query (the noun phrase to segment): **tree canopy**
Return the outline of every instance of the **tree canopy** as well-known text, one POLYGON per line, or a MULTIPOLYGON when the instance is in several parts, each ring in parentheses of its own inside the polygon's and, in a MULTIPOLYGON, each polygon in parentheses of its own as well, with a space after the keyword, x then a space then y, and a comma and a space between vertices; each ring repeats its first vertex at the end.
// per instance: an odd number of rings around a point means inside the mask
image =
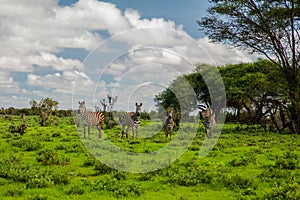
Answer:
POLYGON ((253 0, 245 1, 235 0, 231 1, 223 0, 209 0, 213 4, 208 10, 208 15, 197 22, 201 28, 212 41, 226 43, 249 50, 251 52, 255 52, 263 55, 272 62, 277 65, 282 77, 284 77, 287 83, 287 105, 286 109, 292 122, 293 132, 300 133, 300 12, 299 1, 293 0, 253 0))
MULTIPOLYGON (((214 91, 209 91, 207 85, 213 80, 216 82, 223 81, 226 89, 227 106, 229 110, 234 113, 234 120, 243 123, 254 124, 271 125, 273 130, 276 129, 281 131, 288 127, 292 130, 291 124, 289 120, 285 120, 288 118, 287 113, 283 111, 283 108, 287 106, 287 102, 286 98, 287 94, 287 83, 278 70, 278 66, 267 60, 260 60, 254 63, 246 63, 234 64, 223 67, 217 67, 221 75, 222 79, 217 78, 210 74, 210 79, 204 72, 210 73, 206 65, 199 65, 194 72, 178 77, 168 88, 158 95, 156 96, 155 101, 164 108, 173 107, 180 114, 180 105, 176 96, 172 90, 173 85, 180 79, 186 79, 192 87, 195 93, 197 99, 196 102, 191 100, 189 104, 192 105, 190 108, 196 108, 196 103, 211 104, 211 92, 219 93, 218 88, 214 88, 214 91), (202 79, 205 74, 206 80, 202 79)), ((217 110, 213 112, 217 114, 217 110)), ((188 111, 193 111, 192 109, 188 111)))

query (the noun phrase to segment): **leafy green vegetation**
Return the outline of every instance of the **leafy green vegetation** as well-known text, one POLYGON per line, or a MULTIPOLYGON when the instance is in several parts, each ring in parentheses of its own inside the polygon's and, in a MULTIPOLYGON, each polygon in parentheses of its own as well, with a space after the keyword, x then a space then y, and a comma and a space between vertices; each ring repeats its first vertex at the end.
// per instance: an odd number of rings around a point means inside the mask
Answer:
MULTIPOLYGON (((19 116, 9 116, 11 120, 0 116, 0 199, 107 199, 244 199, 299 199, 300 178, 299 163, 299 136, 295 135, 266 132, 259 126, 250 126, 238 124, 225 124, 221 135, 217 143, 209 154, 201 159, 199 155, 205 135, 202 125, 193 128, 198 131, 194 140, 187 150, 178 160, 164 168, 147 173, 131 173, 117 170, 110 168, 93 157, 83 144, 81 140, 83 134, 81 126, 77 131, 72 119, 65 117, 58 118, 59 125, 40 126, 38 116, 26 116, 27 128, 25 134, 12 133, 8 130, 11 124, 20 120, 19 116)), ((111 142, 123 149, 130 152, 151 153, 169 144, 164 139, 164 132, 158 128, 162 121, 155 120, 151 121, 142 121, 140 135, 147 135, 152 130, 158 130, 158 134, 134 140, 130 134, 129 140, 115 136, 120 133, 120 127, 117 126, 111 129, 104 129, 104 133, 111 142)), ((97 145, 97 129, 92 127, 90 142, 94 141, 97 145)), ((183 130, 191 129, 197 125, 186 122, 180 125, 183 130)))

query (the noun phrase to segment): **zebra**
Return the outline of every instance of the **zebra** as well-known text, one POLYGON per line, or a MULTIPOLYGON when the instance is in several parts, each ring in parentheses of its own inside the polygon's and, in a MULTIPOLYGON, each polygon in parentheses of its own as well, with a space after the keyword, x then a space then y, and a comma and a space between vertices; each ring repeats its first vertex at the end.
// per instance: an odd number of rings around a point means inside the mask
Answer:
POLYGON ((103 113, 99 112, 89 112, 86 110, 85 101, 80 102, 79 100, 79 110, 82 121, 82 125, 84 130, 84 139, 86 136, 86 126, 88 126, 88 136, 90 139, 90 127, 92 126, 96 126, 99 132, 98 137, 99 138, 103 137, 102 136, 101 129, 104 121, 104 117, 103 113))
POLYGON ((173 130, 175 124, 172 117, 173 112, 174 111, 170 109, 168 116, 165 117, 163 121, 163 127, 165 134, 165 139, 168 139, 168 135, 170 135, 170 139, 171 139, 173 130))
POLYGON ((138 104, 137 102, 136 105, 136 111, 134 112, 128 112, 123 115, 119 117, 119 121, 122 127, 122 134, 121 138, 123 138, 123 137, 125 126, 127 126, 126 133, 126 138, 128 138, 128 134, 129 128, 132 128, 133 138, 134 136, 134 127, 136 131, 136 139, 138 136, 138 131, 140 123, 140 115, 141 111, 142 103, 138 104))
POLYGON ((209 139, 211 139, 213 130, 216 126, 216 121, 214 115, 213 115, 209 106, 206 107, 202 105, 198 105, 198 107, 201 111, 201 116, 203 121, 202 121, 206 131, 206 137, 209 139))

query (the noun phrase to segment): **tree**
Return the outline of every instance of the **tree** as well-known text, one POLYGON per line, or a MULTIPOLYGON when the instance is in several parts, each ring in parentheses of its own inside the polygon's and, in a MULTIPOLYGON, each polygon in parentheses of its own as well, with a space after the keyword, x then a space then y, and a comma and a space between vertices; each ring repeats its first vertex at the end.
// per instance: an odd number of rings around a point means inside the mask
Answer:
POLYGON ((31 109, 39 112, 40 114, 40 125, 42 126, 46 126, 47 124, 47 122, 53 111, 53 110, 57 110, 58 106, 58 102, 51 99, 51 98, 48 97, 44 99, 39 100, 41 101, 32 100, 30 101, 31 109))
MULTIPOLYGON (((227 94, 227 107, 234 108, 237 110, 237 120, 253 124, 264 123, 264 118, 274 117, 274 115, 280 106, 286 106, 282 101, 285 98, 287 85, 286 81, 280 75, 277 69, 277 66, 267 60, 260 60, 254 63, 243 63, 231 65, 224 67, 218 67, 223 78, 227 94), (247 114, 242 120, 240 117, 240 110, 246 110, 247 114)), ((288 123, 284 123, 283 127, 287 127, 288 123)))
POLYGON ((226 0, 209 0, 213 4, 208 10, 209 15, 198 21, 199 26, 204 30, 210 39, 215 42, 221 42, 226 43, 249 50, 253 53, 259 53, 265 56, 272 62, 277 65, 279 70, 288 83, 287 104, 286 110, 292 123, 291 131, 295 133, 300 133, 300 44, 300 12, 299 1, 293 0, 246 0, 248 1, 234 0, 230 1, 226 0))

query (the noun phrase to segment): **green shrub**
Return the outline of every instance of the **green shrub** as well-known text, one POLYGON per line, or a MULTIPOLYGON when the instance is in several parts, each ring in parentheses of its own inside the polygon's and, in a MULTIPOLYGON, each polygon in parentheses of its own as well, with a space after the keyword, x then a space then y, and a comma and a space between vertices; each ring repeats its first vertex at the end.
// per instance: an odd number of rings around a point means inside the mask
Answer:
POLYGON ((94 169, 96 171, 96 175, 104 174, 108 174, 116 171, 116 170, 104 164, 99 161, 96 161, 94 165, 95 166, 94 169))
POLYGON ((238 159, 234 159, 229 162, 229 166, 230 165, 234 167, 242 166, 246 166, 250 163, 254 163, 255 165, 257 157, 256 156, 254 152, 255 151, 251 151, 246 153, 245 154, 244 156, 240 156, 240 158, 238 159))
POLYGON ((210 183, 212 178, 212 174, 207 170, 201 167, 200 167, 193 166, 182 169, 173 171, 167 173, 167 177, 166 182, 169 183, 184 186, 194 186, 200 183, 210 183))
POLYGON ((276 167, 281 168, 279 169, 284 169, 293 170, 297 168, 298 168, 298 164, 299 162, 297 154, 293 152, 289 151, 284 154, 276 157, 275 166, 276 167))
POLYGON ((70 159, 69 158, 65 156, 61 156, 61 158, 58 154, 57 151, 51 150, 43 150, 39 152, 36 158, 37 161, 42 163, 42 164, 46 166, 47 165, 66 165, 70 163, 70 159))
POLYGON ((46 188, 52 186, 53 183, 52 182, 50 178, 46 176, 46 177, 38 175, 36 177, 32 178, 27 181, 26 186, 28 188, 46 188))
POLYGON ((272 181, 276 179, 289 179, 287 178, 291 177, 291 172, 286 170, 274 168, 272 167, 270 168, 269 168, 263 171, 259 176, 261 179, 261 180, 266 181, 272 181))
POLYGON ((40 195, 30 196, 26 199, 31 200, 46 200, 49 198, 47 196, 39 194, 40 195))
POLYGON ((14 197, 18 196, 22 196, 23 193, 25 189, 25 187, 21 187, 16 185, 13 185, 9 187, 6 192, 5 195, 5 196, 9 197, 8 196, 14 197))
POLYGON ((93 157, 89 157, 84 161, 83 166, 85 167, 94 166, 94 165, 96 162, 95 158, 93 157))
POLYGON ((126 180, 128 174, 129 173, 120 171, 116 171, 112 173, 112 177, 118 180, 126 180))
POLYGON ((92 183, 92 190, 96 191, 100 191, 102 190, 110 192, 112 192, 117 198, 131 196, 141 196, 144 192, 143 188, 137 184, 135 183, 131 183, 129 184, 125 182, 122 182, 116 179, 109 176, 105 176, 103 179, 97 180, 96 181, 92 183))
POLYGON ((36 140, 26 140, 20 139, 22 140, 13 141, 11 144, 14 146, 21 148, 25 148, 26 151, 35 151, 42 148, 42 146, 40 142, 36 140))
POLYGON ((237 190, 251 188, 255 188, 257 187, 254 183, 253 179, 247 178, 239 175, 235 175, 231 177, 225 175, 223 176, 219 176, 218 180, 219 180, 222 185, 223 183, 223 186, 228 188, 232 190, 237 190))
POLYGON ((81 195, 85 193, 84 187, 83 189, 82 186, 78 185, 74 185, 72 186, 71 187, 71 188, 66 190, 65 193, 69 195, 81 195))
POLYGON ((269 193, 265 194, 263 198, 261 199, 268 199, 285 200, 299 200, 300 198, 300 185, 296 183, 287 184, 285 183, 281 183, 281 185, 280 185, 276 183, 276 188, 275 188, 269 193))

